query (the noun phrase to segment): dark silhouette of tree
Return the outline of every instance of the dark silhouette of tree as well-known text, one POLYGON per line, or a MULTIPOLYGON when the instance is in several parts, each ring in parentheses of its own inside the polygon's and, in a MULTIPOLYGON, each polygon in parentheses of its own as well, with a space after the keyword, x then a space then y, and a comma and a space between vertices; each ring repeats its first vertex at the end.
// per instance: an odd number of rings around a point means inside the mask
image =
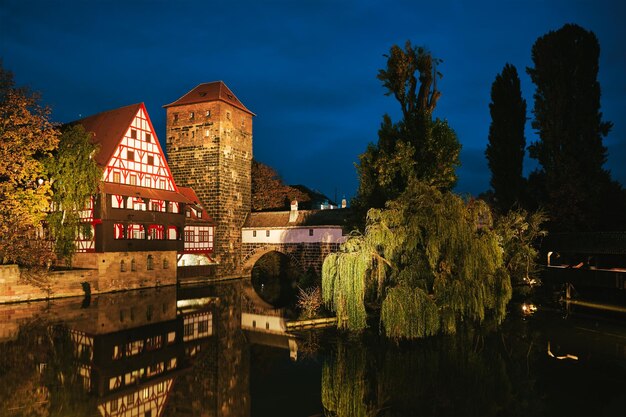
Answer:
POLYGON ((551 230, 594 230, 614 228, 624 223, 623 190, 619 184, 611 180, 610 173, 602 168, 607 159, 607 150, 602 141, 612 128, 612 123, 603 121, 600 109, 600 86, 597 79, 600 47, 595 34, 571 23, 556 31, 552 31, 537 40, 532 49, 533 68, 526 69, 537 88, 534 97, 534 120, 532 125, 538 132, 540 139, 529 146, 530 156, 538 160, 540 168, 532 174, 529 180, 538 203, 546 208, 552 222, 550 226, 551 230))
POLYGON ((444 190, 452 189, 457 180, 455 169, 459 164, 460 145, 455 133, 445 120, 433 119, 432 114, 441 95, 435 82, 442 76, 435 68, 441 61, 435 58, 423 48, 414 48, 408 40, 404 48, 394 45, 387 56, 387 68, 379 71, 378 78, 387 90, 387 95, 393 95, 400 104, 402 112, 402 120, 394 124, 389 115, 385 115, 378 133, 379 139, 376 145, 370 144, 364 154, 360 155, 360 162, 357 167, 360 183, 357 195, 351 205, 356 214, 358 223, 362 226, 365 220, 365 214, 369 208, 382 208, 388 200, 396 199, 406 188, 411 177, 444 190))
POLYGON ((524 129, 526 118, 526 101, 522 98, 519 77, 515 66, 506 63, 501 74, 497 75, 492 85, 491 94, 490 112, 492 120, 489 131, 488 144, 485 152, 492 175, 490 183, 494 191, 493 196, 496 208, 502 212, 506 212, 523 199, 525 181, 522 174, 523 164, 526 142, 524 134, 524 129))
POLYGON ((291 186, 285 185, 279 175, 273 168, 253 159, 252 164, 252 211, 271 210, 288 210, 290 206, 290 202, 295 199, 301 203, 311 200, 309 196, 300 190, 291 186))

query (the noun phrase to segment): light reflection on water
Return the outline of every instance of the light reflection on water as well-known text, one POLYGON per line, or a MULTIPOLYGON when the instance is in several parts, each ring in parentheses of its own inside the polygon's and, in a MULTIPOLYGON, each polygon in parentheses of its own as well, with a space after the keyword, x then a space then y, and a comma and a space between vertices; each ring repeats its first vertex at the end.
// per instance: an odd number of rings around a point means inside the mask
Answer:
POLYGON ((206 287, 182 289, 172 287, 96 296, 86 308, 78 298, 0 306, 0 416, 107 416, 271 416, 324 415, 349 416, 461 415, 623 415, 626 398, 626 328, 624 324, 577 318, 562 319, 558 312, 538 310, 532 317, 511 316, 500 331, 482 334, 467 328, 454 337, 440 337, 412 343, 395 344, 379 339, 373 332, 357 337, 346 337, 331 330, 303 332, 291 337, 284 332, 284 321, 273 312, 253 309, 239 281, 206 287))

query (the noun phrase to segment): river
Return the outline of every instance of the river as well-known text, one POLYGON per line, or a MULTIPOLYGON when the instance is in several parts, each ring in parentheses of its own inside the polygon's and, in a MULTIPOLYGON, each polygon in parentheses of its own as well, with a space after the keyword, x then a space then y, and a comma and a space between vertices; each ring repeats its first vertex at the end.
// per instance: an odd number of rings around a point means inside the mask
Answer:
POLYGON ((287 332, 280 311, 263 309, 246 296, 240 280, 208 286, 187 288, 170 287, 94 296, 88 299, 73 298, 0 306, 0 416, 305 416, 538 415, 624 415, 626 408, 626 321, 578 315, 566 316, 555 306, 540 306, 533 315, 523 316, 518 305, 511 305, 511 313, 500 329, 461 329, 457 335, 398 344, 379 338, 375 328, 358 337, 338 333, 335 329, 287 332))

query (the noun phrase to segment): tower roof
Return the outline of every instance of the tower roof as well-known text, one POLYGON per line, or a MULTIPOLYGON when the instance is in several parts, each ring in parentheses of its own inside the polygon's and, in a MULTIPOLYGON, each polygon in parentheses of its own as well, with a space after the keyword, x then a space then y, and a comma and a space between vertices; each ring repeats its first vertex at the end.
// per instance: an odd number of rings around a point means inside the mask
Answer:
POLYGON ((217 101, 222 101, 242 110, 254 116, 256 115, 245 107, 223 81, 217 81, 213 82, 200 84, 174 102, 163 106, 165 108, 183 105, 206 102, 217 101))
POLYGON ((99 145, 100 149, 95 156, 95 160, 101 167, 107 164, 122 138, 131 124, 139 109, 143 107, 143 103, 139 103, 99 113, 73 122, 70 124, 80 124, 84 127, 85 131, 93 133, 92 143, 99 145))

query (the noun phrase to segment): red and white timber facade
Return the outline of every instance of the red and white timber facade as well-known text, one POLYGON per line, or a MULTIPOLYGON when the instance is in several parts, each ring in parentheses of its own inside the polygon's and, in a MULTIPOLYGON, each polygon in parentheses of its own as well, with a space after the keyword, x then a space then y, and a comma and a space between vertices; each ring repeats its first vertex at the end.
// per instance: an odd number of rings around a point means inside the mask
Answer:
POLYGON ((94 159, 103 169, 102 185, 99 194, 91 198, 84 211, 80 214, 82 219, 92 225, 92 234, 79 234, 76 242, 77 250, 74 261, 75 266, 97 267, 101 274, 113 274, 123 282, 127 282, 131 274, 146 271, 139 279, 139 286, 151 286, 154 279, 162 284, 176 283, 176 267, 182 257, 191 251, 209 262, 213 249, 213 222, 200 205, 192 189, 181 190, 175 183, 144 104, 140 103, 89 116, 74 123, 83 125, 86 131, 92 134, 92 141, 100 148, 94 159), (196 231, 193 242, 184 242, 187 228, 196 231), (191 210, 201 214, 187 224, 188 214, 191 210))

